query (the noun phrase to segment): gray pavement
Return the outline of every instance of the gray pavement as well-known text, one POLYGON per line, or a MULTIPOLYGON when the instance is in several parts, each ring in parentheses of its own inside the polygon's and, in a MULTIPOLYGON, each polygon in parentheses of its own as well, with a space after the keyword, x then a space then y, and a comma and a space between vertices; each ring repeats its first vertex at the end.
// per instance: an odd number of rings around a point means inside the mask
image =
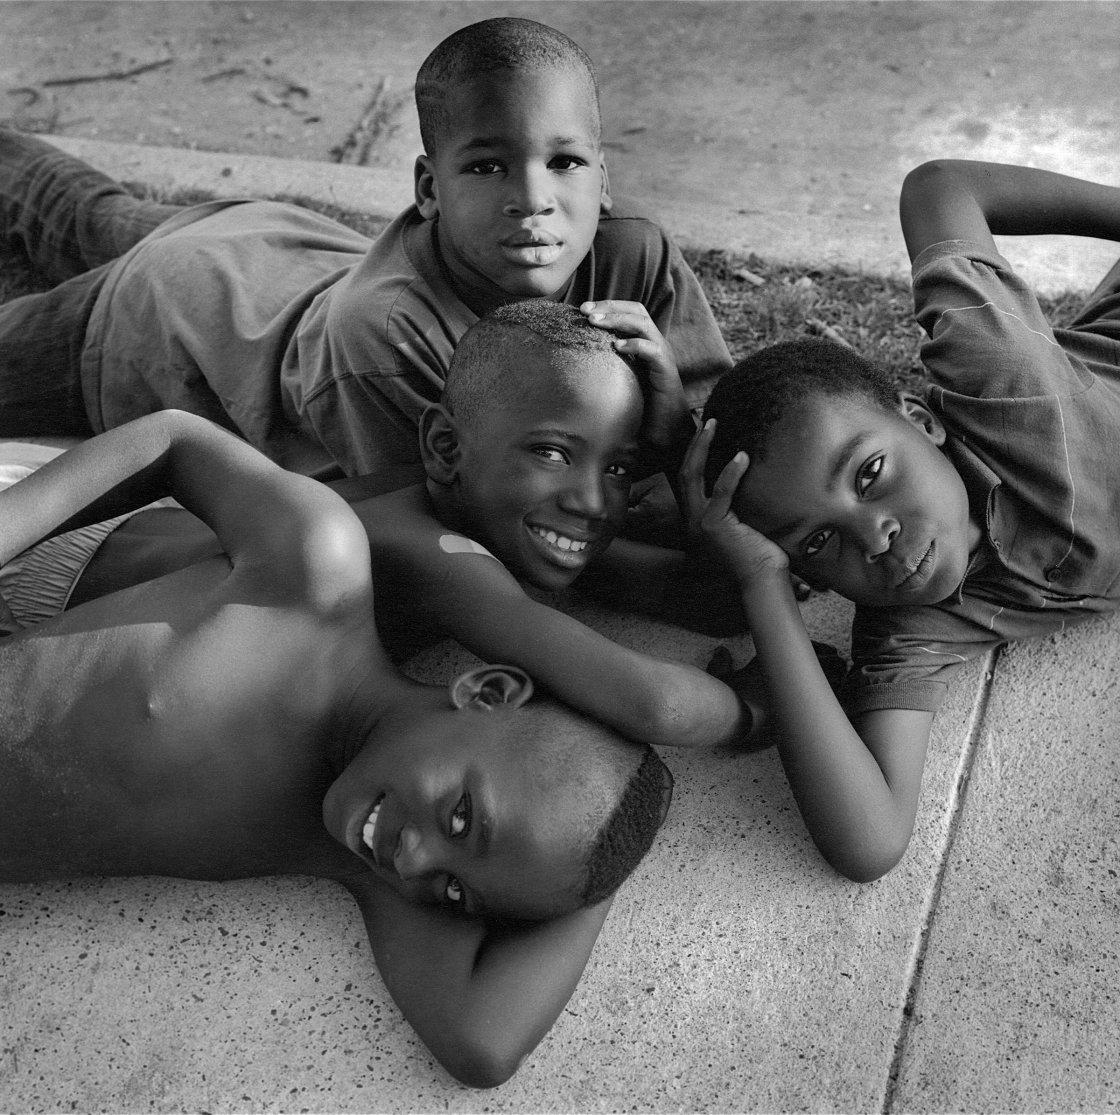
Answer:
MULTIPOLYGON (((661 840, 617 900, 581 985, 555 1027, 510 1083, 488 1094, 459 1088, 434 1063, 397 1012, 376 976, 356 907, 341 889, 301 878, 208 885, 150 878, 0 888, 0 1108, 9 1110, 620 1111, 1099 1111, 1120 1109, 1118 846, 1120 826, 1120 626, 1101 622, 976 663, 936 720, 913 847, 895 873, 868 887, 832 875, 810 845, 774 755, 668 754, 678 780, 675 804, 661 840)), ((26 113, 59 110, 54 135, 65 145, 126 178, 234 193, 298 193, 387 214, 406 201, 416 126, 404 107, 364 167, 329 165, 329 151, 355 129, 382 77, 400 91, 427 49, 454 27, 500 10, 527 13, 571 32, 601 65, 615 189, 646 198, 684 240, 753 249, 775 258, 901 268, 893 198, 905 167, 935 153, 1024 160, 1114 182, 1120 57, 1115 47, 1120 9, 1106 4, 636 4, 568 3, 0 5, 0 87, 37 86, 41 98, 10 97, 26 113), (173 60, 132 78, 51 87, 41 82, 160 61, 173 60), (281 95, 287 79, 310 91, 281 95)), ((1089 288, 1115 250, 1061 240, 1040 253, 1016 242, 1007 249, 1039 285, 1089 288)), ((653 622, 588 610, 586 619, 631 646, 701 663, 714 641, 653 622)), ((814 634, 844 644, 849 610, 833 598, 805 606, 814 634)), ((445 645, 414 663, 420 675, 441 680, 463 656, 445 645)))

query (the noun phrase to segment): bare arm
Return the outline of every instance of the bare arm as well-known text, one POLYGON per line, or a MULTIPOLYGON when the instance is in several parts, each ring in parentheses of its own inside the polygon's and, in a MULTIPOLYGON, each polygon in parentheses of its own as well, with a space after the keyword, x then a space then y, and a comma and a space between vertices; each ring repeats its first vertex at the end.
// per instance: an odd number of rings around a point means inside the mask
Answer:
POLYGON ((346 563, 332 560, 332 551, 345 550, 361 537, 358 524, 341 499, 313 480, 284 471, 237 437, 196 416, 176 411, 164 411, 142 418, 84 442, 0 494, 0 561, 5 561, 51 533, 108 518, 169 494, 213 529, 233 565, 263 566, 282 584, 297 576, 308 582, 323 556, 341 571, 346 563))
POLYGON ((629 738, 657 745, 703 746, 736 741, 745 729, 747 720, 733 691, 700 668, 639 653, 610 640, 575 619, 529 597, 503 565, 489 555, 467 552, 445 552, 438 539, 448 531, 429 513, 395 496, 353 508, 367 529, 379 573, 389 573, 407 598, 417 599, 442 629, 483 660, 517 665, 568 704, 608 724, 629 738))
POLYGON ((777 736, 779 754, 792 791, 811 836, 824 857, 839 872, 857 881, 871 880, 889 871, 904 854, 912 832, 932 717, 921 711, 895 710, 867 713, 853 725, 835 696, 806 631, 789 578, 787 557, 779 547, 740 521, 731 508, 731 497, 748 469, 747 454, 739 453, 723 471, 708 501, 702 497, 703 472, 712 426, 699 433, 683 466, 694 507, 704 506, 701 526, 710 543, 736 575, 765 686, 772 732, 777 736))
POLYGON ((501 930, 430 907, 412 905, 371 879, 357 878, 348 883, 362 911, 377 965, 388 990, 406 1018, 440 1063, 461 1082, 474 1087, 494 1087, 506 1081, 548 1032, 575 989, 609 910, 611 900, 548 922, 501 930))
POLYGON ((1120 240, 1120 188, 1098 184, 1056 173, 1020 166, 963 160, 936 160, 921 165, 907 174, 900 196, 900 219, 911 261, 928 245, 946 240, 969 239, 993 247, 992 235, 1068 234, 1120 240))

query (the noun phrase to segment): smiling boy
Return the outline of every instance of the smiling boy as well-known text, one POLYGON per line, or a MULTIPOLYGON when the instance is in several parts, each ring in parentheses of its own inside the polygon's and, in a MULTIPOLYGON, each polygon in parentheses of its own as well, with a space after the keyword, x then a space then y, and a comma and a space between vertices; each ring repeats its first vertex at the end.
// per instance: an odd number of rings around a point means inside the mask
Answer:
POLYGON ((95 433, 164 406, 190 410, 231 429, 289 469, 321 477, 372 473, 418 479, 415 429, 424 407, 438 399, 456 341, 483 312, 505 302, 539 295, 574 305, 615 299, 642 303, 670 345, 694 403, 731 360, 695 276, 659 226, 612 205, 603 153, 597 84, 587 55, 565 35, 532 20, 503 17, 469 25, 439 44, 417 73, 416 99, 425 152, 415 165, 415 202, 373 242, 319 213, 276 202, 213 202, 185 208, 135 200, 109 179, 41 141, 0 131, 0 229, 54 287, 0 306, 0 434, 95 433))
POLYGON ((20 882, 78 875, 158 874, 213 879, 299 872, 336 880, 351 889, 362 911, 379 971, 403 1013, 445 1068, 467 1083, 488 1087, 507 1078, 547 1031, 575 987, 608 910, 610 895, 647 849, 668 804, 672 779, 656 756, 552 702, 532 700, 532 682, 514 667, 482 666, 457 677, 448 690, 416 684, 396 672, 376 639, 367 535, 343 501, 323 485, 280 469, 233 436, 188 413, 162 412, 94 438, 0 494, 0 562, 46 533, 169 493, 210 525, 222 547, 219 555, 71 610, 0 641, 0 882, 20 882))
POLYGON ((898 863, 910 840, 933 716, 962 663, 1006 640, 1035 637, 1116 609, 1120 599, 1120 454, 1120 267, 1114 267, 1069 329, 1051 328, 1034 297, 996 250, 992 234, 1066 233, 1120 239, 1120 190, 1030 168, 951 160, 925 164, 906 177, 901 196, 901 221, 912 261, 916 315, 928 335, 921 354, 932 381, 927 398, 897 397, 887 374, 845 348, 825 342, 792 342, 750 356, 716 386, 684 469, 690 519, 702 527, 736 576, 779 736, 779 752, 805 822, 822 853, 840 871, 856 879, 873 879, 898 863), (789 569, 820 588, 832 588, 856 602, 851 669, 843 707, 824 681, 788 586, 789 569))
MULTIPOLYGON (((672 460, 693 429, 677 372, 643 306, 613 302, 596 311, 598 325, 574 307, 539 299, 504 305, 473 325, 459 344, 441 401, 421 416, 420 450, 427 476, 426 483, 351 503, 369 538, 378 602, 378 629, 396 659, 448 634, 482 659, 518 665, 562 700, 635 740, 660 745, 699 746, 742 741, 753 727, 751 703, 698 667, 639 653, 607 639, 554 606, 583 572, 603 565, 625 520, 631 483, 652 460, 672 460)), ((53 538, 0 570, 0 589, 21 625, 216 554, 220 549, 212 534, 180 509, 144 510, 116 529, 53 538)), ((614 604, 672 589, 681 555, 656 553, 665 568, 631 571, 626 553, 611 572, 608 591, 614 604)))

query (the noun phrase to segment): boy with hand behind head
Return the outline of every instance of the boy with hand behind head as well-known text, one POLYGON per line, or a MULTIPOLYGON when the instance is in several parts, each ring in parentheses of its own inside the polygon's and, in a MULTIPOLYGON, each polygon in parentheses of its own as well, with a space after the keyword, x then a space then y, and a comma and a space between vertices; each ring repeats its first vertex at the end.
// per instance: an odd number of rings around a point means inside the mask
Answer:
MULTIPOLYGON (((383 495, 354 499, 351 505, 370 538, 380 632, 398 661, 420 646, 449 634, 482 659, 518 665, 560 699, 636 741, 675 747, 739 742, 752 731, 751 707, 726 685, 698 667, 641 654, 615 643, 550 604, 586 571, 604 564, 625 521, 630 484, 643 470, 679 459, 694 429, 672 359, 644 307, 633 303, 602 303, 591 318, 565 304, 539 299, 504 305, 470 327, 454 354, 441 402, 428 407, 421 419, 420 448, 427 482, 383 495)), ((102 538, 76 533, 53 538, 0 571, 0 588, 22 625, 43 619, 47 593, 30 591, 50 557, 53 583, 63 588, 49 608, 54 611, 179 568, 221 551, 217 541, 184 511, 164 508, 140 513, 102 538), (63 553, 73 575, 62 576, 63 553)), ((611 573, 611 597, 638 576, 632 594, 650 594, 653 579, 671 584, 681 555, 631 545, 611 573), (625 558, 638 548, 664 566, 633 573, 625 558)))
POLYGON ((899 862, 911 835, 933 716, 960 664, 1001 642, 1050 633, 1117 608, 1120 594, 1120 266, 1114 267, 1068 330, 1051 328, 1033 296, 995 249, 993 234, 1066 233, 1120 240, 1120 190, 1022 166, 942 160, 914 169, 903 184, 900 215, 912 264, 916 316, 928 335, 921 356, 932 380, 927 399, 897 395, 887 374, 848 350, 819 340, 778 345, 747 358, 715 387, 682 473, 690 515, 737 577, 777 732, 780 755, 804 819, 819 849, 836 869, 857 880, 876 878, 899 862), (788 586, 789 569, 817 587, 834 589, 856 603, 852 665, 842 706, 823 678, 788 586))
POLYGON ((0 562, 44 535, 170 493, 215 531, 221 554, 80 606, 0 640, 0 882, 20 882, 79 875, 161 874, 212 880, 295 872, 337 880, 352 891, 362 911, 378 967, 394 1000, 442 1065, 465 1083, 489 1087, 506 1079, 551 1026, 579 980, 616 888, 647 850, 668 805, 672 779, 656 755, 550 701, 534 701, 528 675, 513 667, 483 666, 457 677, 448 690, 413 683, 395 670, 376 639, 368 540, 353 512, 326 486, 282 470, 235 437, 186 412, 160 412, 86 442, 0 494, 0 562))
POLYGON ((597 85, 587 55, 565 35, 529 19, 500 18, 469 25, 437 46, 417 74, 416 97, 425 152, 415 164, 416 201, 373 242, 326 217, 293 205, 259 201, 170 206, 135 200, 108 178, 40 141, 0 131, 0 228, 55 288, 0 306, 0 434, 95 433, 164 406, 190 410, 232 429, 288 469, 320 477, 369 473, 418 478, 415 429, 422 411, 439 396, 456 341, 483 312, 506 302, 539 295, 574 305, 613 299, 642 303, 672 348, 694 403, 731 360, 695 277, 658 225, 612 207, 602 149, 597 85))

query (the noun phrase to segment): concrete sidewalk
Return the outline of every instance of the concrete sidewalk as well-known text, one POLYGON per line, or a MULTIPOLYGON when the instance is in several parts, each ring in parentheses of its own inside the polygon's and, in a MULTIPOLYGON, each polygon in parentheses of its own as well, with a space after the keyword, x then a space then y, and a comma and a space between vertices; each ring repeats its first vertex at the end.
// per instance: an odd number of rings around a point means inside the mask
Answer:
MULTIPOLYGON (((340 888, 299 878, 210 885, 150 878, 0 888, 0 1110, 559 1111, 1099 1111, 1120 1109, 1120 851, 1120 625, 1104 621, 975 663, 936 720, 913 845, 897 871, 870 887, 846 883, 824 866, 806 834, 775 755, 667 754, 678 781, 673 811, 655 849, 620 894, 581 984, 556 1026, 509 1084, 486 1094, 460 1088, 438 1068, 398 1013, 375 972, 357 908, 340 888)), ((957 136, 961 146, 924 152, 1024 158, 1050 150, 1048 165, 1113 181, 1119 60, 1100 45, 1115 42, 1120 10, 1100 5, 652 5, 652 19, 628 4, 371 6, 197 5, 209 20, 254 34, 251 46, 226 38, 224 67, 288 50, 334 91, 357 79, 343 33, 376 7, 378 59, 407 69, 452 27, 503 9, 526 13, 567 29, 612 71, 605 90, 625 159, 639 162, 628 192, 648 196, 683 238, 713 246, 742 242, 775 258, 824 258, 884 269, 901 266, 901 244, 864 235, 864 225, 894 229, 880 180, 913 154, 907 128, 957 136), (713 195, 733 174, 734 144, 698 145, 711 193, 689 178, 697 204, 655 175, 655 137, 624 129, 655 121, 677 136, 711 119, 761 130, 754 96, 814 116, 831 134, 787 124, 746 205, 713 195), (819 181, 791 191, 806 147, 828 162, 828 179, 866 178, 874 223, 819 181), (974 104, 959 119, 990 123, 989 131, 950 124, 990 67, 1028 108, 974 104), (856 116, 856 75, 895 88, 896 65, 913 81, 890 110, 856 116), (643 98, 658 83, 686 89, 672 112, 643 98), (751 60, 749 90, 728 90, 743 51, 751 60), (1089 78, 1106 110, 1074 98, 1089 78), (800 45, 813 53, 814 65, 792 66, 800 45), (1016 87, 1009 75, 1031 65, 1031 81, 1016 87), (1049 108, 1037 105, 1044 65, 1049 108), (836 55, 842 40, 859 65, 836 55)), ((341 168, 314 158, 266 161, 243 143, 213 154, 130 143, 156 101, 137 84, 131 135, 118 106, 115 135, 62 138, 61 143, 114 173, 159 185, 190 185, 225 193, 295 193, 385 214, 408 200, 407 163, 341 168)), ((0 12, 30 35, 18 59, 8 36, 0 46, 4 84, 27 80, 38 8, 53 8, 74 74, 93 64, 90 42, 61 28, 118 18, 114 5, 42 5, 0 12)), ((657 654, 704 662, 716 641, 646 621, 590 609, 582 617, 619 641, 657 654)), ((834 598, 805 606, 813 635, 845 646, 850 611, 834 598)), ((466 657, 447 645, 415 661, 417 675, 441 681, 466 657)), ((1087 289, 1111 256, 1080 248, 1067 281, 1087 289)), ((158 94, 177 106, 184 130, 194 126, 186 84, 158 94)), ((1051 263, 1013 247, 1036 279, 1055 276, 1051 263)), ((149 5, 133 5, 134 35, 153 35, 149 5)), ((164 18, 186 19, 173 3, 164 18)))

